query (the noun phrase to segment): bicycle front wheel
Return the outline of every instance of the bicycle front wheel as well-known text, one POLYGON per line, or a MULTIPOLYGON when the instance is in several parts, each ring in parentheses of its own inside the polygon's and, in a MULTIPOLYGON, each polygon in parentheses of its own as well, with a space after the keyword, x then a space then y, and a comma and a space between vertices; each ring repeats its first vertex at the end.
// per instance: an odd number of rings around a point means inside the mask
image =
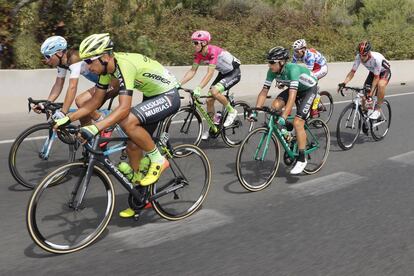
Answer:
POLYGON ((163 131, 168 133, 169 137, 169 141, 172 147, 183 144, 192 144, 198 146, 201 141, 201 137, 203 129, 202 118, 198 111, 189 106, 184 106, 178 110, 178 112, 169 117, 164 124, 163 131))
MULTIPOLYGON (((238 114, 232 125, 228 127, 223 129, 221 133, 223 140, 227 145, 231 147, 235 147, 239 146, 244 139, 253 128, 254 123, 249 121, 247 118, 247 110, 251 107, 247 103, 242 101, 239 101, 234 104, 233 109, 237 110, 238 114)), ((224 122, 228 113, 227 111, 224 116, 224 122)))
POLYGON ((206 198, 211 185, 211 168, 210 163, 206 155, 199 147, 189 144, 177 145, 173 150, 173 158, 169 159, 170 164, 170 168, 164 172, 162 176, 158 182, 152 185, 151 194, 155 198, 152 202, 155 211, 162 217, 168 220, 178 220, 183 219, 191 215, 199 209, 206 198))
POLYGON ((391 121, 391 110, 390 103, 386 100, 384 100, 384 101, 381 108, 381 114, 379 118, 375 120, 370 119, 370 127, 372 136, 374 140, 379 141, 383 139, 387 134, 388 133, 391 121))
POLYGON ((320 94, 320 100, 318 106, 319 118, 327 124, 328 124, 329 121, 333 113, 334 106, 333 99, 332 95, 327 91, 321 91, 320 94))
POLYGON ((347 105, 341 113, 338 120, 336 133, 338 145, 344 150, 348 150, 352 148, 358 137, 360 132, 361 126, 361 115, 359 111, 356 107, 354 103, 350 103, 352 104, 347 105))
POLYGON ((280 147, 276 137, 272 132, 270 140, 268 139, 269 129, 265 127, 261 127, 254 130, 248 134, 241 144, 237 154, 236 165, 237 177, 242 186, 246 189, 253 192, 263 190, 271 183, 275 176, 279 166, 280 160, 280 147))
POLYGON ((92 175, 89 181, 83 181, 86 175, 87 165, 81 162, 67 164, 60 167, 48 175, 35 189, 29 200, 26 215, 26 220, 28 231, 31 237, 36 244, 43 249, 49 252, 59 254, 70 253, 80 250, 89 245, 99 237, 105 229, 113 213, 115 198, 114 187, 109 177, 105 171, 98 166, 94 166, 92 175), (56 182, 55 178, 60 179, 59 185, 52 185, 56 182), (86 189, 83 199, 79 195, 86 189), (77 202, 81 202, 79 207, 75 208, 77 202))
POLYGON ((306 155, 308 164, 304 170, 305 174, 313 174, 318 172, 326 162, 329 153, 330 145, 330 133, 328 127, 324 121, 318 118, 316 118, 307 122, 305 128, 307 143, 307 151, 312 151, 306 155))
POLYGON ((12 145, 9 154, 8 162, 10 171, 16 181, 25 187, 33 189, 45 176, 56 168, 65 163, 71 162, 74 160, 76 152, 73 144, 66 144, 58 138, 56 132, 52 131, 51 126, 47 123, 43 123, 41 124, 35 125, 27 129, 21 134, 16 139, 12 145))

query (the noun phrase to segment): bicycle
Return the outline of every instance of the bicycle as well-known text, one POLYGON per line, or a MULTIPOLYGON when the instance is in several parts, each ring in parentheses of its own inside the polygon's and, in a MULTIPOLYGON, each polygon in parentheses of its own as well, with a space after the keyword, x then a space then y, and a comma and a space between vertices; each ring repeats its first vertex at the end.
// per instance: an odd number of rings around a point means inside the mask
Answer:
POLYGON ((92 144, 84 144, 84 151, 85 161, 66 164, 56 169, 43 179, 41 183, 37 185, 30 198, 26 213, 26 223, 29 234, 37 246, 51 253, 62 254, 78 251, 93 243, 105 230, 113 214, 115 202, 115 191, 110 175, 114 176, 129 193, 128 202, 131 208, 137 212, 136 219, 138 219, 142 210, 147 203, 151 203, 157 214, 166 219, 174 221, 186 218, 201 208, 210 188, 211 178, 211 168, 209 160, 203 151, 195 145, 183 144, 172 149, 165 134, 157 141, 157 145, 170 163, 170 168, 165 170, 161 178, 155 183, 147 187, 132 184, 117 168, 109 159, 109 155, 125 149, 128 138, 122 137, 108 138, 96 137, 92 144), (103 152, 99 147, 100 142, 120 141, 120 144, 109 147, 103 152), (61 179, 56 183, 56 178, 61 179))
MULTIPOLYGON (((55 168, 65 163, 73 162, 75 158, 77 149, 79 146, 76 142, 76 140, 65 132, 56 132, 53 128, 52 121, 37 124, 26 129, 15 139, 10 149, 8 160, 9 169, 13 177, 17 182, 25 187, 32 189, 38 184, 41 179, 55 168)), ((31 110, 31 104, 42 104, 45 108, 41 111, 46 115, 46 120, 50 120, 54 113, 62 107, 63 103, 55 103, 45 100, 34 100, 28 97, 28 103, 29 113, 31 110)), ((112 103, 113 97, 108 104, 108 109, 100 110, 105 113, 109 113, 112 103)), ((116 129, 118 133, 123 133, 121 129, 117 125, 116 129)), ((66 128, 75 128, 72 124, 66 128)), ((124 133, 120 136, 126 136, 124 133)), ((69 111, 73 112, 74 108, 69 111)))
POLYGON ((333 99, 332 95, 327 91, 320 91, 318 86, 318 95, 314 100, 311 113, 312 113, 316 114, 312 117, 315 118, 319 118, 325 122, 327 125, 333 113, 334 106, 333 99))
MULTIPOLYGON (((344 87, 340 91, 341 95, 344 96, 343 90, 351 90, 353 94, 352 102, 344 108, 339 117, 337 125, 337 132, 336 132, 338 144, 343 150, 348 150, 352 148, 360 134, 361 130, 367 135, 369 130, 370 130, 372 136, 375 141, 380 141, 387 135, 391 121, 391 110, 390 103, 384 99, 381 109, 381 114, 379 118, 375 120, 369 118, 369 113, 362 106, 362 101, 365 97, 366 93, 366 88, 344 87)), ((374 95, 373 100, 373 107, 376 103, 377 99, 374 95)))
MULTIPOLYGON (((280 162, 280 143, 285 151, 284 153, 283 160, 286 166, 294 166, 298 153, 298 147, 295 135, 291 133, 286 138, 281 131, 281 127, 276 123, 281 113, 280 111, 273 111, 266 107, 261 108, 254 108, 249 111, 262 111, 270 115, 266 126, 257 128, 248 134, 241 144, 236 157, 236 168, 238 180, 245 189, 253 192, 262 190, 271 184, 278 170, 280 162)), ((307 145, 305 151, 308 163, 304 171, 307 174, 313 174, 318 172, 326 162, 329 153, 330 143, 330 136, 328 127, 325 122, 318 118, 305 120, 305 129, 307 136, 307 145)), ((293 116, 289 116, 288 120, 292 120, 293 116)))
POLYGON ((180 108, 177 113, 169 117, 165 122, 163 129, 163 131, 168 133, 170 137, 170 141, 173 146, 185 142, 183 143, 193 144, 197 146, 200 144, 203 131, 203 119, 206 121, 209 128, 210 137, 215 138, 221 135, 224 142, 231 147, 235 147, 239 145, 247 134, 253 127, 253 123, 248 121, 246 112, 249 107, 248 103, 241 101, 235 101, 232 95, 229 95, 229 90, 226 91, 225 96, 234 108, 238 111, 238 115, 233 124, 227 128, 223 126, 228 113, 224 106, 221 112, 222 115, 219 123, 215 124, 213 120, 202 106, 200 99, 207 98, 211 98, 211 96, 207 96, 195 97, 192 89, 180 88, 182 90, 190 94, 190 100, 189 104, 180 108))

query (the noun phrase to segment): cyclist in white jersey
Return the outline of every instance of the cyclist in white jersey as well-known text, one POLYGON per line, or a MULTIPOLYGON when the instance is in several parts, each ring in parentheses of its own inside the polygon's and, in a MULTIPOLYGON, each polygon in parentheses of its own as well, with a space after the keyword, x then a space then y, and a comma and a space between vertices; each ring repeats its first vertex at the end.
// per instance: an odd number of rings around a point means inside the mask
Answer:
POLYGON ((370 98, 377 89, 377 96, 378 100, 373 113, 368 117, 375 120, 379 118, 381 114, 381 106, 383 102, 386 87, 391 77, 391 72, 389 63, 381 53, 371 51, 371 45, 369 41, 362 41, 358 46, 357 50, 357 54, 352 69, 348 74, 344 82, 339 84, 339 88, 338 91, 343 87, 349 82, 351 81, 356 71, 361 63, 368 69, 369 73, 364 84, 364 86, 368 92, 366 96, 370 98))
MULTIPOLYGON (((82 93, 75 98, 80 75, 82 75, 90 81, 94 83, 98 83, 98 75, 94 74, 88 70, 87 64, 79 58, 78 51, 73 49, 67 49, 67 42, 62 36, 51 36, 42 43, 41 52, 45 59, 44 63, 52 67, 57 68, 57 74, 55 82, 48 97, 49 101, 53 102, 58 98, 62 91, 67 73, 69 72, 69 83, 61 111, 55 112, 54 119, 63 118, 67 114, 74 100, 75 100, 77 106, 79 107, 83 106, 86 101, 93 96, 95 92, 95 88, 93 87, 82 93)), ((91 117, 87 116, 80 119, 82 125, 90 124, 91 117)), ((116 95, 117 93, 116 89, 112 89, 105 100, 116 95)), ((97 120, 101 117, 97 111, 91 114, 93 119, 97 120)), ((38 105, 33 107, 35 112, 40 113, 43 107, 38 105)), ((112 88, 118 86, 116 79, 112 83, 112 88)))

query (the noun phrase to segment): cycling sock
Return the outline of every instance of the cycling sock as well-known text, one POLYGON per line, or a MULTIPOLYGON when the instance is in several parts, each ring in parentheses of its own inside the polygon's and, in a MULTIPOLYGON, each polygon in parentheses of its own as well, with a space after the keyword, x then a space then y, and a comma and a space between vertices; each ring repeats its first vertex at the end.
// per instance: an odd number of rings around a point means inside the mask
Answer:
POLYGON ((234 108, 232 107, 230 103, 228 103, 225 107, 226 109, 229 113, 234 112, 234 108))
POLYGON ((305 162, 305 155, 304 150, 299 150, 299 155, 297 160, 300 162, 305 162))
POLYGON ((147 153, 147 154, 151 161, 151 163, 163 164, 162 163, 164 162, 164 158, 159 151, 157 147, 156 147, 151 151, 147 153))

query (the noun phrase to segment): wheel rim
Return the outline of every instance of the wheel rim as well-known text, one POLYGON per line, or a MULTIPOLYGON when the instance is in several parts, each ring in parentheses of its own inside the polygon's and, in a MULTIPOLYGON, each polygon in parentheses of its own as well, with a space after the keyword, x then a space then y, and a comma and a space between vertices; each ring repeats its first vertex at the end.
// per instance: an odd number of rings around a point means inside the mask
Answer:
POLYGON ((317 148, 306 156, 308 162, 306 167, 304 171, 308 174, 312 174, 318 172, 322 167, 326 161, 329 153, 330 143, 330 135, 329 130, 326 124, 320 119, 313 119, 307 123, 308 127, 305 129, 307 138, 307 151, 311 148, 317 148))
POLYGON ((337 128, 337 137, 338 143, 342 149, 349 149, 353 146, 359 135, 361 127, 361 116, 358 110, 356 109, 354 104, 347 106, 342 112, 338 121, 337 128))

